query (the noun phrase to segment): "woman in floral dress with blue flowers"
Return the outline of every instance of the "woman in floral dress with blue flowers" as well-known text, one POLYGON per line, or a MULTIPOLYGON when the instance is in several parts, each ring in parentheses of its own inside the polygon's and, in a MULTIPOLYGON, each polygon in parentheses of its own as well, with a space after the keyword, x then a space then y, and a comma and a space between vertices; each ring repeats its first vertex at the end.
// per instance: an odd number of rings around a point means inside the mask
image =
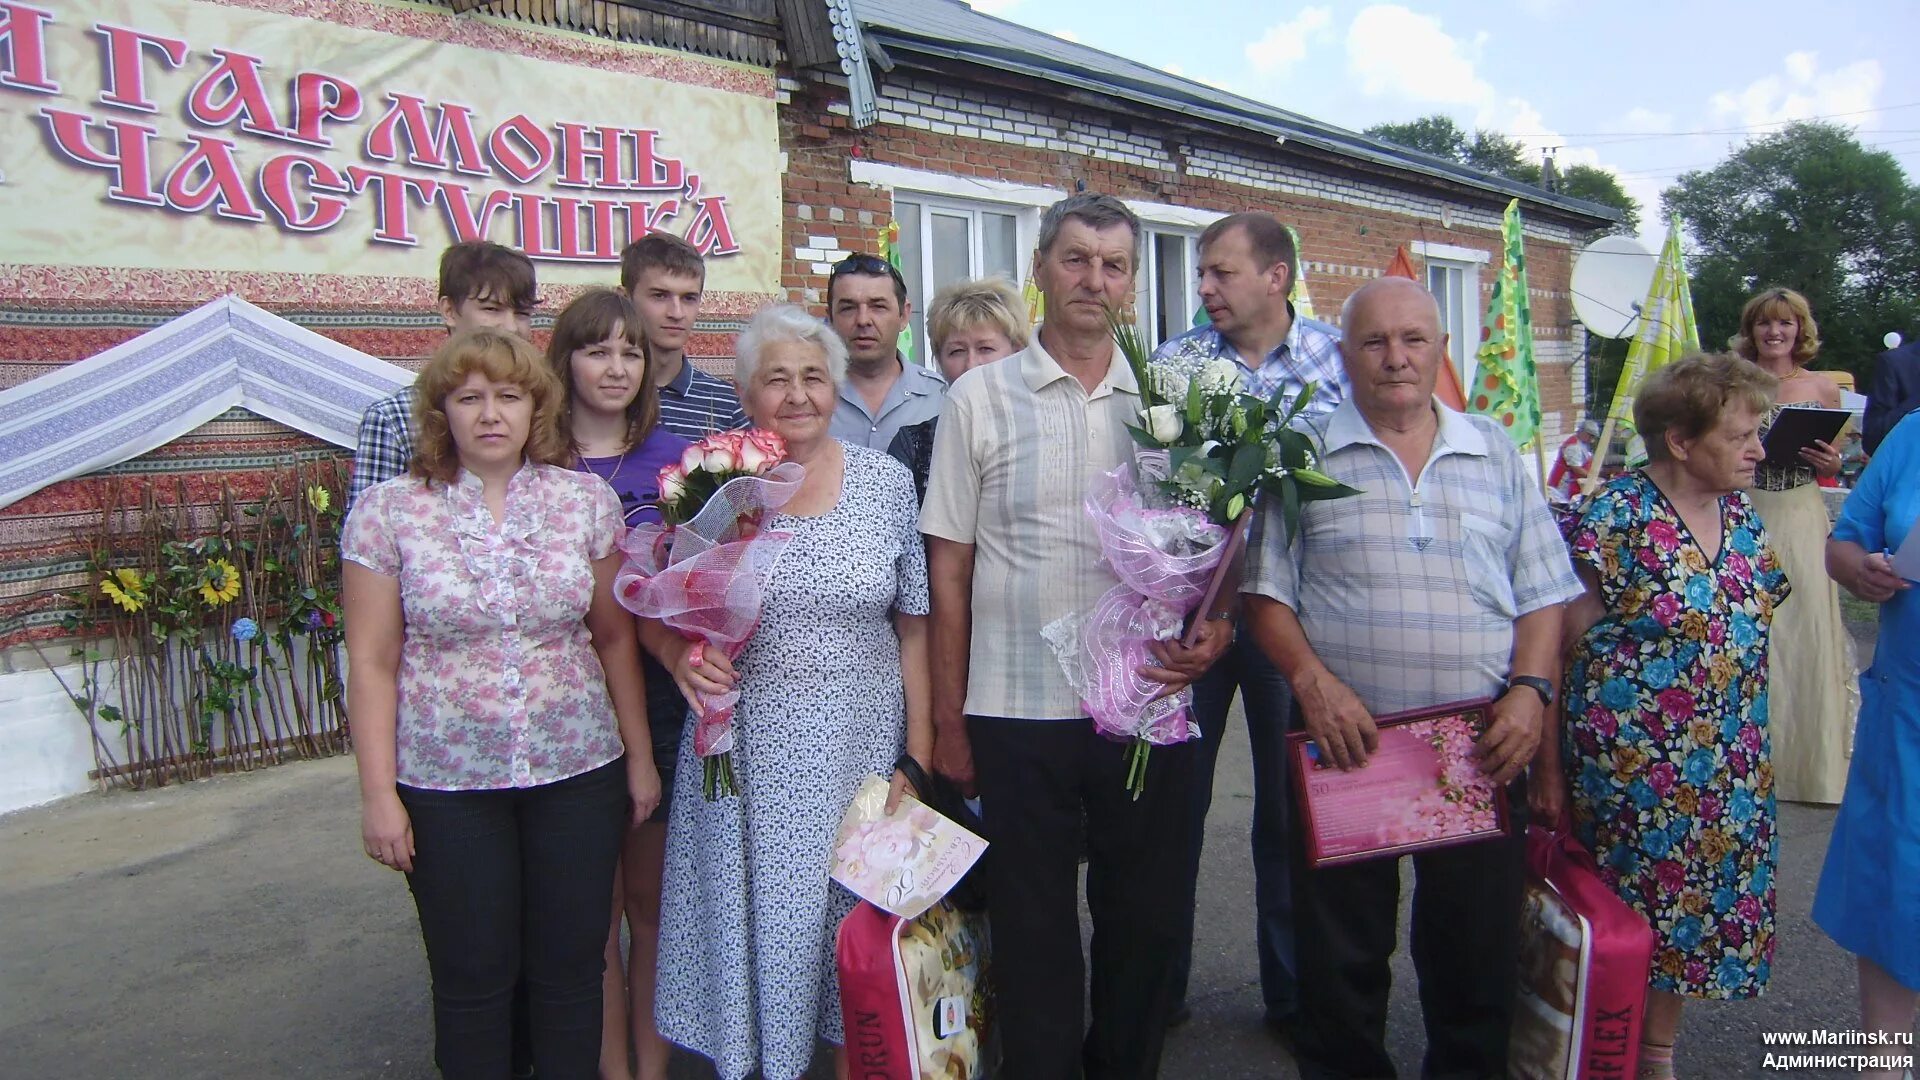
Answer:
POLYGON ((1756 431, 1776 380, 1734 356, 1692 356, 1649 376, 1635 404, 1635 422, 1649 449, 1649 465, 1607 484, 1586 509, 1572 539, 1574 563, 1589 591, 1569 606, 1571 657, 1561 749, 1565 775, 1543 777, 1549 805, 1570 803, 1577 836, 1597 857, 1603 877, 1653 926, 1656 937, 1639 1077, 1672 1078, 1674 1045, 1684 997, 1733 999, 1757 996, 1767 983, 1774 949, 1774 871, 1778 855, 1767 731, 1767 635, 1775 608, 1789 587, 1744 490, 1763 454, 1756 431))

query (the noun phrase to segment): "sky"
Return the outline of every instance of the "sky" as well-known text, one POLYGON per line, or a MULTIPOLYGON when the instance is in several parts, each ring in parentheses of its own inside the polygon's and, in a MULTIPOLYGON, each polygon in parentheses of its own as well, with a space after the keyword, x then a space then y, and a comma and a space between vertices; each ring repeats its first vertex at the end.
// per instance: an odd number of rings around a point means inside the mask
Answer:
POLYGON ((1666 230, 1658 195, 1684 171, 1712 167, 1745 141, 1795 119, 1825 118, 1854 127, 1862 142, 1891 152, 1910 177, 1920 177, 1920 8, 1914 0, 1816 2, 1663 0, 1409 0, 1405 3, 1309 3, 1211 0, 1200 17, 1166 17, 1189 7, 1108 0, 971 0, 975 9, 1353 130, 1445 112, 1465 129, 1490 128, 1514 136, 1536 151, 1555 146, 1560 165, 1587 163, 1613 170, 1642 205, 1642 240, 1657 251, 1666 230))

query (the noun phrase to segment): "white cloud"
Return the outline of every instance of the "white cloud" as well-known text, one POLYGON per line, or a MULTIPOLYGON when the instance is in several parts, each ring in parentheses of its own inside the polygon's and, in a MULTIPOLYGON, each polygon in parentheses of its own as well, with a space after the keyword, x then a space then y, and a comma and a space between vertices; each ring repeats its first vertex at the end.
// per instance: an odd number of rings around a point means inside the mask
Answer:
POLYGON ((1664 133, 1673 131, 1674 117, 1669 113, 1656 111, 1643 107, 1634 107, 1624 114, 1618 122, 1618 130, 1626 132, 1645 132, 1664 133))
POLYGON ((1065 29, 1059 29, 1048 32, 1053 36, 1060 39, 1078 44, 1082 42, 1078 34, 1071 30, 1065 29))
POLYGON ((1739 90, 1715 93, 1710 100, 1714 112, 1723 117, 1735 117, 1742 126, 1761 127, 1819 116, 1836 116, 1848 123, 1872 128, 1874 115, 1865 111, 1871 109, 1885 79, 1880 63, 1873 59, 1859 60, 1836 70, 1821 72, 1816 53, 1800 51, 1783 58, 1783 73, 1765 75, 1739 90))
POLYGON ((1306 57, 1311 43, 1325 38, 1332 19, 1331 12, 1327 7, 1305 7, 1291 20, 1272 26, 1258 39, 1246 45, 1244 50, 1246 58, 1255 71, 1262 75, 1281 74, 1306 57))
POLYGON ((1183 67, 1177 63, 1168 63, 1161 68, 1168 73, 1177 77, 1185 77, 1186 74, 1183 67))
POLYGON ((1494 98, 1494 89, 1477 75, 1473 53, 1485 36, 1468 46, 1444 31, 1438 19, 1395 4, 1374 4, 1358 12, 1349 29, 1346 43, 1350 71, 1359 78, 1362 92, 1373 97, 1399 97, 1415 103, 1447 105, 1480 105, 1494 98))

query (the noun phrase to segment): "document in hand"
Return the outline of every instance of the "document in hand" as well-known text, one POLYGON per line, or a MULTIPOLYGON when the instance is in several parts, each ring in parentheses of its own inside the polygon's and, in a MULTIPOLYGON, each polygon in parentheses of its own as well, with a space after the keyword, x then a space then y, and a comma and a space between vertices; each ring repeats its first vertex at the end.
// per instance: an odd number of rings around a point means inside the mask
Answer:
POLYGON ((1833 444, 1853 416, 1850 411, 1838 409, 1792 407, 1780 409, 1770 429, 1762 441, 1767 464, 1782 468, 1804 465, 1798 453, 1818 441, 1833 444))

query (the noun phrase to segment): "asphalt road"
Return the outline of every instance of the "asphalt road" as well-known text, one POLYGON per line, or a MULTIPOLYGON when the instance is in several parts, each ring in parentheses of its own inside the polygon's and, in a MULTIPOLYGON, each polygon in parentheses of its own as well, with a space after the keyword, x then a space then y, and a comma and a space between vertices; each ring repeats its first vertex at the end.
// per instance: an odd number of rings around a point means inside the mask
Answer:
MULTIPOLYGON (((0 818, 0 1075, 23 1077, 359 1078, 431 1076, 427 975, 412 906, 402 880, 360 854, 353 762, 342 757, 144 793, 93 794, 0 818)), ((1243 727, 1234 726, 1223 749, 1202 882, 1193 981, 1194 1020, 1172 1034, 1162 1072, 1166 1079, 1295 1076, 1284 1050, 1262 1029, 1253 958, 1252 879, 1246 853, 1251 789, 1243 727)), ((1810 905, 1833 815, 1829 809, 1789 806, 1782 809, 1778 955, 1771 991, 1756 1003, 1694 1003, 1687 1012, 1677 1064, 1688 1079, 1764 1076, 1761 1032, 1854 1027, 1856 1006, 1852 962, 1809 921, 1810 905)), ((1422 1038, 1412 972, 1403 950, 1397 958, 1390 1040, 1404 1076, 1417 1076, 1422 1038)), ((699 1060, 676 1061, 675 1078, 712 1076, 699 1060)))

